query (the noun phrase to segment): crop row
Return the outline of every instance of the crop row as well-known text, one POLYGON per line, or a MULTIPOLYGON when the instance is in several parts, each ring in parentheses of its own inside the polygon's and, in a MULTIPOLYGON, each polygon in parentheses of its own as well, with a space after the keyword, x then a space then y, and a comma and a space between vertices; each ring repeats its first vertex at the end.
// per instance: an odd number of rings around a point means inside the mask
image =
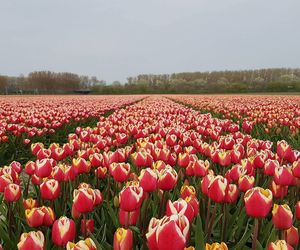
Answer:
POLYGON ((41 143, 31 143, 31 152, 35 159, 23 165, 15 161, 0 170, 0 205, 0 237, 3 249, 154 249, 215 249, 290 249, 297 248, 299 237, 298 233, 300 214, 299 189, 300 167, 300 153, 283 140, 274 142, 254 138, 250 135, 241 131, 238 123, 230 119, 215 118, 209 113, 205 114, 161 96, 151 96, 131 105, 118 109, 107 117, 102 116, 95 127, 78 127, 66 136, 66 143, 62 144, 53 143, 48 146, 41 143))

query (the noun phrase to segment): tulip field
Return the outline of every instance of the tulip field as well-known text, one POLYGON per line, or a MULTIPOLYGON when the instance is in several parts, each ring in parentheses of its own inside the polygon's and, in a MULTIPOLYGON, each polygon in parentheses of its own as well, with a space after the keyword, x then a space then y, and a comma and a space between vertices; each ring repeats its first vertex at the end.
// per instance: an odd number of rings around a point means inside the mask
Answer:
POLYGON ((0 250, 46 250, 56 249, 79 250, 132 250, 145 249, 156 250, 242 250, 253 249, 284 250, 299 249, 300 207, 300 96, 240 95, 184 95, 148 96, 136 95, 132 96, 18 96, 0 97, 0 250))

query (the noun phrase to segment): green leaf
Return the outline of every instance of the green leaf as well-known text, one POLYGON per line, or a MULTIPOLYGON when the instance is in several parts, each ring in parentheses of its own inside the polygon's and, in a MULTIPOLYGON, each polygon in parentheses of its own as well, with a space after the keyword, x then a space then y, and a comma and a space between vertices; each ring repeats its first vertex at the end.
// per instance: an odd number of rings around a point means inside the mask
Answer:
POLYGON ((272 232, 273 225, 272 221, 269 221, 267 225, 262 227, 261 233, 260 234, 262 238, 261 237, 261 242, 264 246, 265 245, 268 243, 267 241, 270 236, 270 232, 272 232))
POLYGON ((238 250, 242 249, 242 248, 246 243, 250 237, 252 233, 250 229, 249 228, 249 220, 246 226, 246 228, 243 235, 240 240, 232 249, 233 250, 238 250))
POLYGON ((99 242, 97 240, 93 234, 89 234, 89 237, 93 240, 95 244, 97 249, 102 250, 104 250, 101 246, 99 242))
POLYGON ((196 225, 195 242, 195 248, 198 250, 206 249, 205 248, 204 241, 204 237, 202 221, 200 216, 199 215, 197 216, 196 225))
POLYGON ((256 244, 256 249, 259 250, 264 250, 264 249, 259 241, 257 239, 256 244))
POLYGON ((107 210, 110 216, 112 221, 115 228, 118 228, 119 226, 119 222, 117 217, 114 211, 108 202, 106 204, 107 210))
POLYGON ((134 226, 130 226, 130 229, 134 232, 138 234, 140 234, 140 229, 138 227, 134 226))
POLYGON ((266 242, 265 243, 267 246, 268 244, 268 243, 276 240, 276 230, 273 228, 272 227, 271 233, 270 233, 268 238, 266 242))

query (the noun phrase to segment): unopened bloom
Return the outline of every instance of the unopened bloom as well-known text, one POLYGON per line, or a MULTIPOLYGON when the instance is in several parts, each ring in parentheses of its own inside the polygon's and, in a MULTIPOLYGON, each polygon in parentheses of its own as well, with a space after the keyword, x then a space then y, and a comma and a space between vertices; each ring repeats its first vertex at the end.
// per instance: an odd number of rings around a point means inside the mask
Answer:
POLYGON ((272 205, 272 197, 273 199, 272 192, 268 189, 264 189, 259 187, 255 187, 253 188, 248 190, 245 194, 244 199, 246 211, 247 215, 252 217, 259 218, 265 218, 271 209, 272 205))
POLYGON ((52 229, 52 239, 53 243, 59 246, 66 246, 66 245, 69 241, 73 241, 75 237, 76 232, 76 228, 75 223, 73 220, 66 217, 60 217, 59 219, 54 222, 52 229))
POLYGON ((94 242, 91 238, 86 238, 85 240, 81 240, 76 243, 70 242, 68 242, 66 246, 66 250, 97 250, 97 248, 94 242))
POLYGON ((133 246, 133 234, 131 230, 130 229, 118 228, 115 233, 114 235, 114 239, 113 246, 114 250, 131 250, 133 246))
POLYGON ((205 250, 228 250, 228 249, 227 245, 223 242, 219 243, 215 243, 211 244, 206 243, 205 250))
POLYGON ((280 230, 284 230, 288 229, 292 226, 293 220, 293 216, 292 212, 290 208, 287 204, 281 205, 274 204, 272 212, 272 221, 275 227, 280 230))
POLYGON ((277 240, 277 241, 269 243, 268 248, 268 250, 293 250, 293 248, 284 240, 277 240))
POLYGON ((40 231, 34 232, 36 231, 32 231, 28 233, 24 233, 21 235, 19 243, 17 244, 18 250, 29 250, 27 249, 36 250, 44 250, 45 246, 45 239, 43 233, 40 231))

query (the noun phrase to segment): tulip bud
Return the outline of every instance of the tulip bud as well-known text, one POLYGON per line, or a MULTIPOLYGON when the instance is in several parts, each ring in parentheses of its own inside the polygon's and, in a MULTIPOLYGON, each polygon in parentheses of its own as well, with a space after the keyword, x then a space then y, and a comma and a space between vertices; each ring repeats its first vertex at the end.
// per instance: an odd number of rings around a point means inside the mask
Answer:
POLYGON ((268 248, 268 250, 293 250, 293 248, 284 240, 277 240, 277 241, 269 243, 268 248))
POLYGON ((54 167, 52 173, 52 177, 56 180, 60 182, 65 182, 72 181, 75 179, 76 175, 73 167, 69 165, 65 164, 59 164, 59 165, 54 167))
POLYGON ((218 162, 220 165, 226 167, 224 166, 229 166, 231 163, 231 155, 230 151, 229 151, 222 150, 218 151, 218 162))
POLYGON ((279 162, 276 160, 269 159, 265 162, 264 167, 264 174, 268 175, 269 176, 273 176, 275 172, 275 168, 278 168, 279 166, 279 162))
POLYGON ((156 170, 160 171, 166 167, 168 165, 163 161, 159 160, 157 161, 152 163, 152 169, 156 169, 156 170))
POLYGON ((93 190, 95 198, 94 202, 94 206, 100 205, 101 204, 103 200, 102 195, 100 191, 101 190, 95 189, 93 190))
POLYGON ((208 188, 211 181, 215 178, 213 174, 208 174, 202 179, 201 184, 201 190, 203 194, 208 195, 208 188))
POLYGON ((10 175, 6 174, 2 174, 4 175, 0 175, 0 192, 4 192, 5 189, 7 185, 11 184, 13 183, 13 179, 10 175))
POLYGON ((126 143, 128 139, 128 135, 124 133, 117 133, 116 135, 116 139, 119 144, 126 144, 126 143))
POLYGON ((51 180, 47 180, 40 185, 40 190, 42 199, 49 200, 53 200, 57 199, 60 193, 60 185, 58 181, 54 179, 49 179, 51 180))
POLYGON ((173 189, 176 185, 178 178, 177 172, 170 166, 168 164, 166 167, 159 172, 158 187, 159 189, 164 190, 164 191, 173 189))
POLYGON ((94 220, 92 219, 85 219, 87 220, 82 219, 81 222, 81 231, 82 235, 88 235, 86 234, 93 233, 94 231, 94 220))
POLYGON ((153 217, 153 219, 152 217, 149 223, 148 230, 148 231, 146 235, 148 248, 151 250, 156 250, 158 249, 157 245, 157 241, 156 234, 159 223, 160 225, 160 220, 153 217))
POLYGON ((128 186, 129 187, 124 187, 123 189, 119 194, 119 200, 120 208, 128 212, 131 212, 138 209, 141 205, 143 198, 143 191, 142 187, 128 186))
POLYGON ((53 209, 50 207, 43 206, 39 209, 44 213, 43 224, 44 226, 48 226, 48 227, 52 226, 53 222, 54 224, 55 219, 55 215, 53 209))
POLYGON ((27 249, 36 250, 44 250, 45 248, 45 239, 43 234, 41 231, 37 231, 37 232, 32 231, 28 233, 24 233, 21 235, 19 243, 17 245, 18 250, 29 250, 27 249))
POLYGON ((27 224, 31 227, 38 227, 43 225, 44 218, 45 214, 40 208, 33 208, 31 209, 26 209, 25 212, 25 216, 27 224))
POLYGON ((288 244, 294 247, 296 247, 298 245, 299 241, 299 236, 298 229, 295 227, 293 226, 291 227, 285 231, 285 238, 288 244))
POLYGON ((81 188, 79 189, 75 189, 73 193, 73 201, 74 207, 79 213, 83 213, 92 212, 94 207, 95 196, 94 192, 91 188, 83 189, 85 188, 81 188))
POLYGON ((107 168, 105 167, 99 167, 95 170, 95 174, 98 179, 104 179, 106 176, 107 172, 107 168))
POLYGON ((55 148, 52 152, 51 154, 51 158, 52 158, 57 161, 59 161, 63 160, 66 156, 66 154, 63 148, 57 147, 59 148, 55 148))
POLYGON ((226 194, 224 200, 224 202, 228 203, 232 203, 236 202, 236 201, 238 197, 238 189, 236 185, 234 184, 228 184, 228 189, 227 187, 226 194))
POLYGON ((226 193, 228 186, 228 181, 222 176, 219 175, 215 177, 212 179, 208 187, 208 197, 215 202, 220 203, 224 201, 226 193))
POLYGON ((188 219, 184 216, 173 215, 169 217, 167 215, 160 220, 152 218, 149 224, 148 231, 146 235, 148 246, 150 250, 159 249, 166 249, 179 250, 184 248, 188 237, 189 227, 189 223, 188 219), (170 238, 174 240, 170 241, 170 238))
POLYGON ((262 151, 262 152, 257 154, 254 158, 254 168, 261 168, 259 169, 263 168, 265 163, 268 158, 268 157, 267 153, 266 153, 262 151))
POLYGON ((136 225, 137 222, 139 218, 140 214, 140 209, 135 210, 130 212, 128 212, 124 210, 120 209, 119 212, 119 221, 122 226, 126 226, 126 224, 127 222, 129 226, 136 225))
POLYGON ((144 151, 140 151, 138 152, 134 152, 131 156, 132 161, 135 166, 139 167, 143 167, 148 165, 147 158, 147 153, 144 151))
POLYGON ((290 167, 288 166, 279 166, 275 168, 274 176, 274 180, 277 185, 284 186, 288 186, 292 184, 294 178, 290 167))
POLYGON ((246 175, 244 175, 240 177, 238 183, 239 189, 241 192, 245 192, 250 189, 253 188, 255 180, 256 179, 252 176, 246 175))
POLYGON ((285 159, 288 157, 291 152, 291 147, 286 141, 282 140, 283 141, 278 141, 277 144, 277 154, 280 158, 285 159))
POLYGON ((66 246, 66 250, 97 250, 96 244, 94 242, 91 238, 87 238, 84 240, 80 240, 79 242, 75 243, 69 241, 66 246))
POLYGON ((87 162, 84 158, 74 158, 72 161, 72 165, 74 169, 76 174, 89 173, 91 168, 91 164, 88 160, 87 162))
POLYGON ((186 197, 185 200, 188 204, 192 206, 194 211, 194 218, 197 217, 198 213, 199 215, 199 202, 197 198, 192 196, 188 196, 190 197, 186 197))
POLYGON ((291 227, 292 225, 293 220, 293 216, 292 212, 290 208, 287 204, 281 205, 274 204, 272 212, 272 221, 275 227, 276 228, 280 230, 285 230, 291 227))
POLYGON ((117 163, 113 162, 109 167, 110 167, 110 171, 115 181, 118 182, 122 183, 126 181, 128 179, 130 172, 130 165, 127 163, 117 163))
POLYGON ((182 199, 186 199, 184 198, 191 196, 195 197, 196 196, 196 192, 195 187, 187 185, 183 185, 181 188, 180 193, 182 199))
POLYGON ((186 153, 179 153, 178 158, 178 165, 181 167, 185 168, 189 165, 190 161, 190 155, 186 153))
POLYGON ((284 186, 276 185, 276 184, 273 179, 272 183, 271 181, 270 189, 272 192, 274 198, 280 198, 280 199, 285 197, 287 194, 288 190, 288 186, 284 186))
POLYGON ((23 201, 23 206, 25 210, 27 209, 31 209, 37 207, 38 207, 38 203, 37 200, 31 199, 33 198, 29 198, 23 201))
POLYGON ((157 189, 158 181, 158 172, 157 170, 153 170, 150 168, 145 168, 147 169, 142 169, 142 170, 139 177, 138 176, 139 181, 139 185, 142 187, 145 192, 152 192, 156 190, 157 189))
POLYGON ((26 174, 31 175, 33 175, 35 172, 36 165, 35 162, 31 161, 28 161, 25 165, 25 170, 26 174))
POLYGON ((102 154, 96 153, 89 156, 89 161, 91 162, 91 166, 94 167, 98 168, 99 167, 103 165, 103 158, 102 154))
POLYGON ((167 145, 172 147, 176 145, 177 140, 177 136, 174 134, 171 135, 167 134, 166 137, 166 143, 167 145))
POLYGON ((8 166, 4 166, 4 167, 0 169, 0 175, 9 175, 12 179, 14 184, 15 183, 19 183, 19 178, 18 174, 12 167, 8 166))
POLYGON ((76 228, 75 223, 73 220, 66 217, 61 217, 53 223, 52 232, 52 240, 55 245, 60 246, 66 246, 68 242, 74 240, 76 233, 76 228))
POLYGON ((5 187, 4 192, 4 199, 8 202, 14 202, 19 200, 21 196, 21 189, 19 185, 15 184, 9 184, 5 187))
POLYGON ((193 165, 193 172, 195 176, 199 177, 203 177, 207 174, 208 168, 209 170, 210 165, 209 161, 205 160, 206 161, 200 160, 196 161, 195 161, 193 165))
POLYGON ((268 189, 264 189, 259 187, 255 187, 253 188, 248 190, 245 194, 244 199, 246 211, 247 215, 256 218, 262 218, 266 217, 270 210, 272 206, 272 197, 273 199, 272 192, 268 189))
POLYGON ((242 128, 246 133, 250 133, 252 131, 253 127, 253 122, 245 120, 244 120, 242 124, 242 128))
POLYGON ((18 173, 19 175, 22 171, 22 166, 19 162, 15 161, 13 161, 10 165, 14 171, 18 173))
POLYGON ((35 166, 35 175, 42 178, 48 177, 50 175, 52 171, 52 167, 51 160, 49 159, 43 159, 41 160, 37 160, 35 166))
POLYGON ((194 210, 192 206, 184 200, 180 198, 176 201, 172 203, 170 200, 167 202, 166 209, 166 215, 169 216, 173 215, 186 216, 190 223, 191 222, 192 222, 194 218, 194 210))
POLYGON ((228 249, 227 245, 223 242, 219 243, 215 243, 211 244, 206 243, 205 250, 228 250, 228 249))
POLYGON ((293 174, 296 178, 300 178, 300 160, 293 162, 292 169, 293 174))
POLYGON ((33 155, 36 155, 37 154, 39 150, 44 148, 44 145, 41 143, 33 143, 31 146, 31 150, 33 155))
POLYGON ((130 229, 118 228, 114 235, 114 239, 113 248, 115 250, 131 250, 133 247, 133 234, 131 230, 130 229))

